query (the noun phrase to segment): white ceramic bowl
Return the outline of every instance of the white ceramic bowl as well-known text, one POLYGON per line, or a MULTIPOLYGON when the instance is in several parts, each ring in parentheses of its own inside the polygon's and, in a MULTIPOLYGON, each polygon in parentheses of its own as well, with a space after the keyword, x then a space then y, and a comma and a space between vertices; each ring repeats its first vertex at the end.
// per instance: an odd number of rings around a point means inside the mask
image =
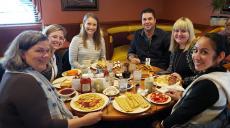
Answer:
POLYGON ((61 97, 66 99, 74 97, 76 94, 76 90, 73 88, 62 88, 64 89, 59 90, 59 94, 61 97))

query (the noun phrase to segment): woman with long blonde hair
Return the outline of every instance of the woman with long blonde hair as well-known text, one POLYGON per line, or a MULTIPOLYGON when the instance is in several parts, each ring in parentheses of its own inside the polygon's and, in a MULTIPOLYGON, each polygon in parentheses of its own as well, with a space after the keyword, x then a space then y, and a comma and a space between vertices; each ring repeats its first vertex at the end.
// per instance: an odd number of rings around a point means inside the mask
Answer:
POLYGON ((173 74, 183 79, 186 77, 193 76, 194 74, 192 70, 190 69, 189 64, 187 59, 188 51, 189 47, 190 49, 191 44, 193 44, 193 40, 195 39, 194 28, 192 23, 191 20, 185 17, 181 17, 174 23, 172 32, 170 45, 169 50, 171 52, 170 63, 168 70, 168 71, 173 72, 173 74))

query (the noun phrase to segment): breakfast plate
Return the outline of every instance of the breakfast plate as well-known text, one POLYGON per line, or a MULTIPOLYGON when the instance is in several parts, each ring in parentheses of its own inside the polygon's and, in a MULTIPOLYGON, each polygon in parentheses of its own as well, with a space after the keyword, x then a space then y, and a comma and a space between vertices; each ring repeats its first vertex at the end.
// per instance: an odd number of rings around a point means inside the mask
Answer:
POLYGON ((71 85, 72 79, 75 77, 73 76, 65 76, 58 78, 53 81, 52 83, 53 87, 60 89, 62 87, 66 87, 66 86, 70 87, 71 85))
POLYGON ((62 76, 77 76, 81 74, 81 70, 79 69, 73 69, 66 71, 62 73, 62 76))
POLYGON ((90 68, 94 70, 97 70, 97 63, 92 63, 94 64, 91 64, 90 68))
POLYGON ((109 102, 109 98, 106 95, 98 93, 84 93, 86 94, 82 94, 77 97, 73 98, 70 103, 71 108, 72 108, 77 111, 82 112, 91 112, 103 109, 108 103, 109 102))
POLYGON ((94 70, 98 69, 102 69, 106 68, 106 61, 102 60, 100 60, 95 63, 91 64, 90 68, 94 70))
POLYGON ((129 94, 122 95, 118 97, 114 97, 116 98, 112 101, 112 106, 118 111, 122 112, 123 113, 133 114, 140 113, 147 111, 151 106, 141 95, 137 94, 133 94, 129 93, 129 94))
POLYGON ((150 93, 147 97, 147 100, 155 104, 166 104, 170 102, 171 101, 171 97, 163 93, 159 92, 154 92, 150 93))
POLYGON ((179 80, 176 76, 170 75, 157 75, 159 76, 155 76, 153 81, 154 85, 161 86, 169 86, 176 85, 180 85, 181 82, 180 79, 179 80))

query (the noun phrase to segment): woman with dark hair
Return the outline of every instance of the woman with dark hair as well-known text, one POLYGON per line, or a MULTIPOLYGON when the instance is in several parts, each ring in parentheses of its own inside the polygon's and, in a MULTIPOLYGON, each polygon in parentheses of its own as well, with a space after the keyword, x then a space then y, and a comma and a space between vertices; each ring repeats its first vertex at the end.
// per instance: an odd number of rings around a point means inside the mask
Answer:
POLYGON ((200 38, 194 46, 192 55, 192 59, 194 64, 194 68, 198 73, 195 80, 190 84, 182 94, 179 92, 172 90, 166 93, 171 96, 173 99, 178 100, 174 106, 172 110, 171 115, 169 116, 161 122, 161 127, 167 128, 176 127, 189 127, 193 128, 195 127, 200 128, 204 126, 208 127, 217 128, 223 127, 222 126, 223 121, 218 119, 226 118, 226 110, 230 100, 230 87, 229 89, 230 81, 230 73, 225 71, 227 70, 222 67, 222 63, 225 57, 226 48, 225 46, 227 42, 226 38, 216 33, 212 33, 204 35, 200 38))
POLYGON ((101 59, 104 60, 106 59, 105 54, 105 44, 104 39, 100 30, 99 20, 95 14, 91 13, 87 13, 84 17, 83 19, 83 23, 81 27, 81 29, 79 35, 74 36, 70 44, 69 51, 69 57, 70 63, 72 68, 85 68, 89 66, 90 66, 90 64, 94 63, 101 59))
POLYGON ((98 112, 90 113, 80 118, 75 118, 60 99, 57 95, 57 93, 50 83, 40 72, 45 71, 50 60, 52 53, 51 47, 47 37, 40 32, 36 31, 25 31, 18 35, 13 41, 5 53, 2 62, 3 66, 6 70, 1 82, 0 87, 0 127, 3 128, 73 128, 85 126, 93 124, 99 121, 102 116, 102 112, 98 112))

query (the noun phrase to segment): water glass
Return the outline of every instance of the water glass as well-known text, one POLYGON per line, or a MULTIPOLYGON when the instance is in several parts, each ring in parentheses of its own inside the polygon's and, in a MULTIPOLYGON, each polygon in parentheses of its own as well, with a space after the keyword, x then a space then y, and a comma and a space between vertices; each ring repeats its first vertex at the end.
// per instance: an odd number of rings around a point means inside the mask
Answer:
POLYGON ((140 84, 141 79, 142 75, 142 71, 140 70, 135 70, 133 73, 133 80, 135 84, 140 84))
POLYGON ((150 58, 146 58, 145 61, 145 65, 150 65, 151 59, 150 58))
POLYGON ((80 87, 81 87, 80 83, 80 79, 74 79, 76 78, 72 79, 72 86, 75 90, 80 91, 80 87))
POLYGON ((120 92, 125 92, 127 90, 128 80, 129 79, 125 79, 121 78, 123 79, 119 79, 119 86, 120 92))
POLYGON ((105 62, 107 63, 107 70, 110 72, 112 72, 113 67, 113 63, 114 62, 110 61, 105 62))
POLYGON ((101 93, 103 91, 104 87, 104 83, 102 79, 95 79, 94 82, 95 91, 98 93, 101 93))
POLYGON ((153 77, 147 77, 149 78, 145 78, 144 82, 144 86, 146 90, 147 89, 149 94, 150 93, 153 91, 153 77))

